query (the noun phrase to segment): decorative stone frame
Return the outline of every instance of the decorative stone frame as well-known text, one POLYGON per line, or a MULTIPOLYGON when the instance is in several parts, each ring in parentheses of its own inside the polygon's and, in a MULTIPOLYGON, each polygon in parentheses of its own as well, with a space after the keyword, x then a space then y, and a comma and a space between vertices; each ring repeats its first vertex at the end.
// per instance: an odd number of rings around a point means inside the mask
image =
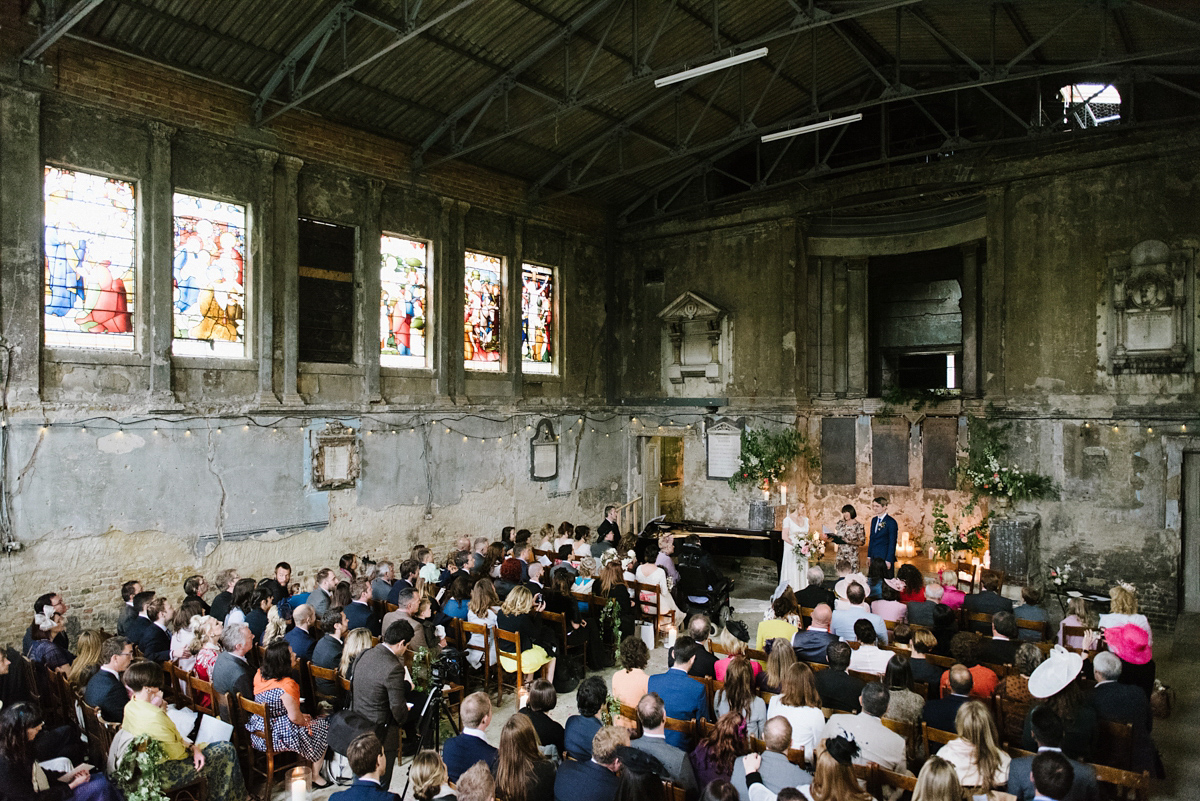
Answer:
POLYGON ((326 424, 326 430, 314 433, 312 451, 312 485, 319 490, 334 490, 354 487, 360 475, 361 465, 361 447, 356 430, 346 426, 338 421, 332 421, 326 424))
POLYGON ((1114 339, 1111 360, 1111 373, 1165 374, 1189 371, 1190 311, 1192 289, 1189 282, 1195 255, 1193 249, 1170 245, 1156 240, 1143 240, 1128 251, 1109 255, 1114 339))
POLYGON ((728 335, 725 326, 727 312, 693 292, 689 291, 682 294, 663 309, 658 315, 667 328, 667 335, 671 349, 671 357, 666 369, 666 377, 671 384, 683 384, 685 378, 704 378, 708 383, 719 384, 723 381, 720 356, 723 336, 728 335), (707 358, 696 358, 696 353, 704 353, 707 358))
POLYGON ((553 423, 547 419, 543 419, 538 422, 534 435, 530 441, 530 477, 532 481, 539 482, 550 481, 558 478, 558 452, 559 448, 558 439, 554 432, 553 423))

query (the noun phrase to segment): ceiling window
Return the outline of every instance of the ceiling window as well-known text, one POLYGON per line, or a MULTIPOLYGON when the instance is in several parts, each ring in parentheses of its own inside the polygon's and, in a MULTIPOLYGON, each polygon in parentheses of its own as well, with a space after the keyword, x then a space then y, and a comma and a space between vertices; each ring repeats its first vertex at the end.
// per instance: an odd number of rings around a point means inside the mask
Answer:
POLYGON ((1118 122, 1120 118, 1121 97, 1117 89, 1110 84, 1068 84, 1060 89, 1060 97, 1064 105, 1063 120, 1069 127, 1082 128, 1091 128, 1106 124, 1118 122))

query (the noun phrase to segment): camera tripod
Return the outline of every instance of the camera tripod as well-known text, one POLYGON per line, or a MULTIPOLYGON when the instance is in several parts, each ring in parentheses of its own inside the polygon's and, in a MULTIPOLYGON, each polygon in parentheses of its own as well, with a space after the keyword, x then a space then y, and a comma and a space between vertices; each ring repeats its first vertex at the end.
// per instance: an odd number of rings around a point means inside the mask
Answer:
MULTIPOLYGON (((447 721, 456 736, 461 733, 448 708, 444 692, 445 680, 433 679, 417 724, 416 752, 420 751, 425 744, 426 738, 431 734, 433 751, 441 751, 440 726, 442 718, 447 721)), ((409 768, 401 798, 406 797, 411 779, 412 762, 409 768)))

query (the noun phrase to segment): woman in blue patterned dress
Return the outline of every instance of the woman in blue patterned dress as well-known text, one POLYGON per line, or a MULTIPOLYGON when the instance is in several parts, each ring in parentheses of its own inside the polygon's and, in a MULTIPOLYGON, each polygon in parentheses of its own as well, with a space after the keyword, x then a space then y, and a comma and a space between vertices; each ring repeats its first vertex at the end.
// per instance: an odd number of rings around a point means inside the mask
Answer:
MULTIPOLYGON (((298 662, 289 644, 283 639, 268 645, 263 663, 254 680, 255 701, 265 706, 271 724, 273 745, 276 750, 296 752, 313 764, 313 777, 319 777, 326 753, 329 721, 327 717, 313 718, 301 710, 299 685, 290 675, 298 662)), ((263 719, 255 714, 247 724, 253 746, 259 750, 265 750, 265 745, 260 735, 264 728, 263 719)), ((329 786, 329 782, 318 783, 314 778, 314 788, 329 786)))

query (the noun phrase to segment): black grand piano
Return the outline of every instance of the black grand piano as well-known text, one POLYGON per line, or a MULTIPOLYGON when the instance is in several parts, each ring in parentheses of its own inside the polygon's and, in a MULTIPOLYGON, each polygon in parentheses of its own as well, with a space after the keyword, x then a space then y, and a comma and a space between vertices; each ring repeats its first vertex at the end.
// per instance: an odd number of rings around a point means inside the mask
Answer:
POLYGON ((700 538, 704 550, 714 556, 738 557, 753 556, 766 558, 778 564, 782 562, 783 544, 781 531, 776 529, 758 530, 713 526, 697 521, 677 521, 653 520, 644 527, 639 536, 636 552, 640 561, 647 543, 666 534, 672 534, 678 541, 694 534, 700 538))

